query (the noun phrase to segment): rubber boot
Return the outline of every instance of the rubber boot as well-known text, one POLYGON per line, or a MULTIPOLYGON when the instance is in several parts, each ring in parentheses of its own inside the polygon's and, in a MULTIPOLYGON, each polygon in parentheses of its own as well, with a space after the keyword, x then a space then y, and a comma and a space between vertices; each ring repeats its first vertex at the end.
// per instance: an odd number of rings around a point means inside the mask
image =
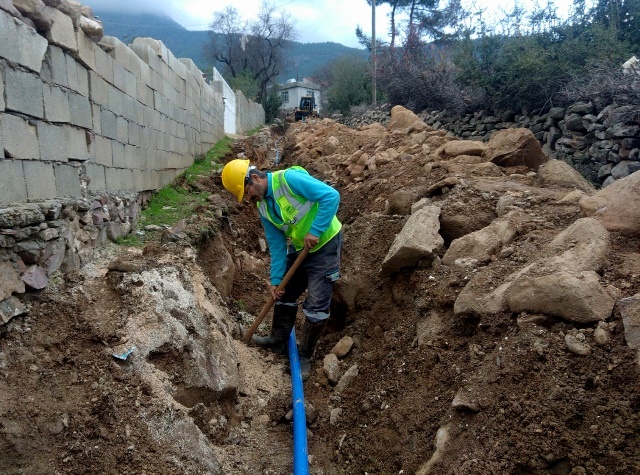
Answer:
POLYGON ((270 335, 265 337, 253 335, 251 340, 258 346, 278 354, 286 355, 288 348, 288 339, 295 322, 298 308, 297 306, 279 305, 275 305, 274 308, 270 335))
POLYGON ((317 343, 321 335, 326 323, 326 319, 319 322, 310 322, 309 320, 305 320, 305 322, 302 333, 300 348, 300 354, 299 354, 301 374, 303 381, 309 378, 311 371, 311 364, 317 343))

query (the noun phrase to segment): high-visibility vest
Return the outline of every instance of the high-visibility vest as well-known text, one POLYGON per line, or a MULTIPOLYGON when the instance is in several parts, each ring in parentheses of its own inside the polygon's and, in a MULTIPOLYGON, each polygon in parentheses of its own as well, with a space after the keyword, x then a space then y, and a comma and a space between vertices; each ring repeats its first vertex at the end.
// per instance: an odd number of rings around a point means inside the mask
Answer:
MULTIPOLYGON (((304 247, 304 238, 309 232, 318 211, 319 204, 293 193, 285 178, 285 170, 280 170, 272 173, 272 190, 275 202, 279 205, 282 222, 270 214, 265 199, 257 204, 260 215, 271 222, 275 226, 284 232, 298 251, 304 247)), ((319 242, 310 252, 318 250, 339 232, 342 226, 335 214, 330 225, 319 237, 319 242)), ((299 166, 294 166, 290 168, 309 174, 305 169, 299 166)))

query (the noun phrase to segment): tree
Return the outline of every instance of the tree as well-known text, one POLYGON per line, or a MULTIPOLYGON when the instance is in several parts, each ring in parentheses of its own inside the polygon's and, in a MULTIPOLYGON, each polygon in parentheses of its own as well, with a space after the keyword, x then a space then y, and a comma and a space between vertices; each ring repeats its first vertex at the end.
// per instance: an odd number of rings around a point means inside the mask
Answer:
POLYGON ((499 110, 515 110, 542 111, 554 105, 565 104, 568 96, 560 93, 577 78, 590 76, 594 64, 620 64, 631 55, 627 42, 621 41, 617 29, 603 21, 593 21, 596 16, 584 9, 583 1, 579 0, 575 5, 574 15, 566 23, 559 23, 555 11, 534 9, 528 15, 516 5, 513 11, 507 14, 512 20, 509 25, 517 25, 517 29, 504 30, 499 34, 485 32, 478 38, 469 37, 460 44, 454 59, 458 69, 458 81, 464 86, 483 91, 480 96, 486 101, 479 106, 499 110))
POLYGON ((619 40, 628 42, 636 49, 640 47, 640 0, 598 0, 589 13, 594 23, 602 24, 606 27, 616 31, 619 40))
MULTIPOLYGON (((390 102, 418 111, 426 108, 445 109, 452 112, 475 111, 487 108, 497 112, 511 110, 542 111, 556 105, 567 105, 568 95, 560 92, 567 90, 570 84, 581 85, 575 78, 596 78, 588 83, 590 93, 597 89, 599 76, 592 75, 595 65, 617 68, 640 48, 640 0, 573 0, 572 16, 563 21, 559 18, 554 0, 540 0, 532 6, 527 2, 516 0, 510 10, 502 10, 503 17, 498 22, 488 23, 483 10, 477 7, 464 9, 460 0, 379 0, 393 6, 392 30, 397 46, 384 46, 378 50, 377 84, 384 90, 390 102), (397 26, 399 16, 408 19, 397 26)), ((602 81, 602 88, 598 90, 598 97, 612 96, 611 81, 602 81)), ((363 35, 359 35, 362 44, 370 48, 370 40, 363 35)), ((629 93, 623 87, 617 98, 629 93)))
POLYGON ((265 112, 265 121, 270 124, 277 116, 280 108, 282 105, 282 99, 278 90, 277 86, 273 85, 261 103, 265 112))
POLYGON ((254 74, 259 86, 259 99, 260 103, 266 97, 269 84, 281 73, 284 62, 284 57, 283 53, 289 40, 295 38, 295 34, 292 19, 285 13, 264 2, 256 20, 250 24, 250 35, 247 50, 250 68, 254 74))
POLYGON ((244 56, 244 51, 242 37, 247 28, 246 22, 241 18, 239 13, 235 7, 228 6, 224 10, 214 13, 214 18, 210 26, 211 30, 209 33, 210 39, 209 43, 205 48, 205 54, 212 59, 225 65, 226 71, 220 71, 224 74, 234 78, 242 68, 242 59, 244 56))
MULTIPOLYGON (((451 32, 456 31, 463 20, 468 14, 461 4, 460 0, 378 0, 375 5, 387 4, 392 8, 389 14, 390 22, 390 46, 393 50, 396 45, 396 40, 400 37, 401 29, 400 24, 405 24, 404 31, 404 42, 410 34, 416 34, 427 39, 439 40, 451 36, 451 32), (397 20, 401 16, 407 15, 407 20, 403 22, 397 20)), ((362 41, 366 39, 361 30, 356 32, 361 44, 371 47, 362 41)), ((367 0, 368 5, 372 4, 371 0, 367 0)))
POLYGON ((334 60, 331 64, 331 86, 327 92, 328 100, 328 110, 333 111, 338 110, 343 114, 347 115, 352 106, 370 102, 371 94, 371 77, 368 70, 368 62, 362 58, 347 55, 334 60))
POLYGON ((238 90, 242 91, 245 97, 249 98, 253 98, 258 96, 258 85, 252 73, 244 71, 231 78, 228 82, 230 87, 235 91, 238 90))
MULTIPOLYGON (((414 34, 422 35, 432 39, 440 39, 444 37, 448 28, 456 28, 460 23, 465 12, 459 0, 377 0, 376 5, 388 4, 391 8, 389 15, 390 23, 390 46, 393 50, 396 45, 396 41, 400 36, 400 30, 398 16, 407 15, 405 32, 407 36, 414 34)), ((356 34, 361 44, 370 49, 370 41, 362 34, 362 30, 358 27, 356 34)), ((368 5, 372 5, 372 0, 367 0, 368 5)))
POLYGON ((546 5, 540 6, 536 4, 529 13, 528 17, 528 21, 531 26, 531 34, 540 34, 549 31, 560 26, 560 19, 557 12, 557 8, 552 0, 547 0, 546 5))
POLYGON ((467 93, 456 84, 456 70, 450 59, 447 49, 431 44, 426 44, 414 30, 409 34, 401 48, 394 50, 388 48, 383 51, 379 58, 378 83, 392 104, 400 104, 416 112, 426 109, 447 109, 457 112, 462 112, 464 108, 464 98, 467 93))
MULTIPOLYGON (((398 35, 396 16, 405 8, 411 4, 411 0, 376 0, 376 5, 388 4, 391 8, 391 12, 389 13, 390 23, 390 46, 392 49, 395 45, 395 40, 398 35)), ((371 6, 373 1, 367 0, 367 3, 371 6)))
POLYGON ((223 10, 214 14, 214 19, 210 26, 212 34, 206 52, 208 56, 224 65, 223 76, 233 78, 250 76, 257 85, 257 92, 255 96, 246 93, 247 97, 262 103, 266 100, 269 87, 282 71, 285 59, 284 51, 295 38, 294 24, 289 15, 264 0, 256 20, 244 21, 235 7, 227 7, 223 10))

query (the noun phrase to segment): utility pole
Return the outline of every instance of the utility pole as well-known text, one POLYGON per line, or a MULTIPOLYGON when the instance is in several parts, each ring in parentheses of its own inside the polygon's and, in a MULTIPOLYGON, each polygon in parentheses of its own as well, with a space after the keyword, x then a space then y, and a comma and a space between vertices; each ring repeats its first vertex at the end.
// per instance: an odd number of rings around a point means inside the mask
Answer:
POLYGON ((377 74, 376 53, 376 47, 375 24, 375 16, 376 0, 372 0, 372 38, 371 42, 372 52, 371 50, 372 56, 372 105, 375 106, 377 101, 376 96, 376 78, 377 74))

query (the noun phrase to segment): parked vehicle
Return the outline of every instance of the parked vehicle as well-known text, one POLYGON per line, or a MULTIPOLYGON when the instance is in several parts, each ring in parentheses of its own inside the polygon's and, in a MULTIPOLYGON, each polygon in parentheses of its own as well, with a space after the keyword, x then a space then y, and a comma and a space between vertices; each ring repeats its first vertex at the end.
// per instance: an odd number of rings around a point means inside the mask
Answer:
POLYGON ((294 120, 296 121, 305 120, 310 117, 318 117, 318 113, 314 94, 309 96, 303 96, 300 101, 300 105, 294 109, 294 120))

